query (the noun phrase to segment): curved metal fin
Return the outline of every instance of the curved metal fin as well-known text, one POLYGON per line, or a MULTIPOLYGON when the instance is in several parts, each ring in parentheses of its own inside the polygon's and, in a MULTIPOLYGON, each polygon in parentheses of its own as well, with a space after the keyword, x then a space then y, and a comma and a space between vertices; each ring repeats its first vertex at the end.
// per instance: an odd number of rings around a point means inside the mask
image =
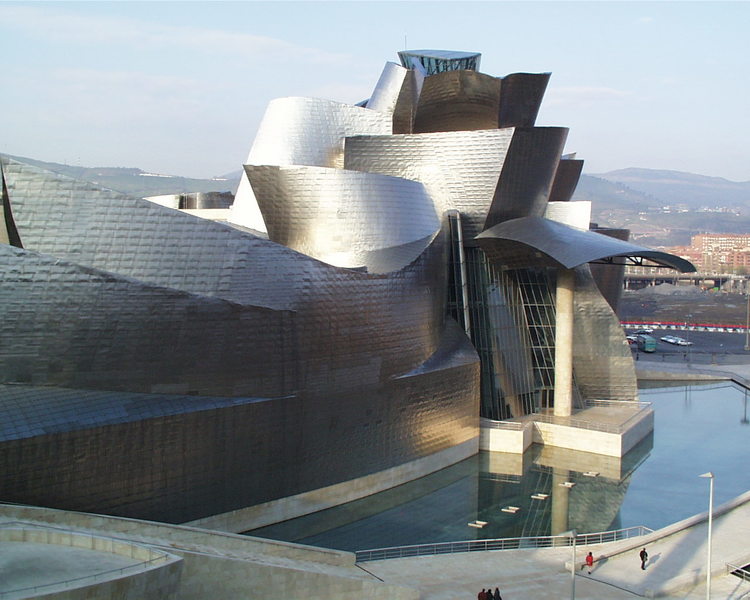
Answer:
POLYGON ((0 226, 0 242, 14 246, 19 248, 23 248, 19 233, 18 233, 12 213, 11 205, 4 173, 2 162, 0 162, 0 177, 2 180, 2 197, 3 219, 3 226, 0 226))

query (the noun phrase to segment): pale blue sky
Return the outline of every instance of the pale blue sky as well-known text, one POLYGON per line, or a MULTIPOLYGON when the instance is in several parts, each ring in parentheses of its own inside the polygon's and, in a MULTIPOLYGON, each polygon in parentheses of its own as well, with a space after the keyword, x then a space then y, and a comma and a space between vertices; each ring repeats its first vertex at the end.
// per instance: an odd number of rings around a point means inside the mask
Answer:
POLYGON ((133 166, 160 173, 206 177, 241 168, 266 105, 274 97, 300 95, 355 102, 368 97, 386 61, 397 61, 396 52, 405 46, 482 52, 481 71, 500 77, 517 71, 553 73, 537 124, 570 127, 566 152, 577 152, 589 174, 633 166, 686 171, 741 181, 750 180, 748 137, 750 133, 750 2, 308 2, 0 2, 0 46, 3 78, 0 108, 3 118, 0 152, 87 166, 133 166))

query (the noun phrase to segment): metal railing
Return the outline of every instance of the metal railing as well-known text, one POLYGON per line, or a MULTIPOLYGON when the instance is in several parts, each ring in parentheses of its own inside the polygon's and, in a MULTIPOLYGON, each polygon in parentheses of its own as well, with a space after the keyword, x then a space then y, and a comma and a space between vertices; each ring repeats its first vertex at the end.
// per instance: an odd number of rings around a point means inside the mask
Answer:
POLYGON ((525 423, 521 421, 499 421, 486 418, 481 418, 481 427, 484 427, 494 429, 502 429, 507 430, 520 431, 524 429, 525 423))
POLYGON ((584 406, 589 407, 593 407, 600 406, 605 407, 618 406, 622 406, 641 409, 650 407, 652 403, 650 402, 645 402, 637 400, 619 400, 597 399, 588 399, 584 401, 584 406))
POLYGON ((727 573, 738 577, 744 581, 750 582, 750 570, 747 569, 748 564, 746 562, 744 566, 742 566, 730 563, 727 563, 726 566, 727 573))
POLYGON ((481 426, 486 428, 519 431, 523 430, 529 421, 537 421, 609 433, 621 433, 627 429, 632 421, 640 416, 643 412, 651 407, 651 402, 606 400, 602 399, 591 399, 584 402, 584 407, 607 407, 620 406, 634 409, 636 412, 623 423, 617 424, 603 423, 579 418, 574 416, 564 417, 539 413, 531 413, 527 421, 498 421, 485 418, 481 418, 481 426))
MULTIPOLYGON (((469 552, 479 552, 501 550, 527 549, 570 546, 572 542, 571 536, 547 536, 523 537, 447 542, 356 551, 356 562, 362 562, 419 556, 469 552)), ((576 535, 576 545, 589 545, 617 541, 634 537, 645 535, 654 531, 644 526, 637 526, 623 529, 576 535)))
MULTIPOLYGON (((72 578, 36 585, 5 590, 0 590, 0 599, 9 598, 20 593, 30 594, 56 587, 69 588, 75 584, 83 583, 87 584, 112 579, 116 576, 141 571, 152 565, 169 561, 169 556, 165 553, 148 548, 140 547, 141 551, 148 550, 149 559, 121 567, 72 578)), ((53 544, 57 546, 67 546, 79 549, 90 550, 94 547, 93 540, 98 539, 110 539, 85 533, 65 531, 69 536, 58 536, 53 544), (81 538, 90 539, 92 543, 90 548, 80 545, 81 538), (78 538, 79 543, 75 543, 78 538)), ((16 530, 27 532, 41 532, 60 528, 55 528, 43 526, 38 527, 18 526, 19 522, 8 522, 0 526, 3 531, 16 530)), ((135 551, 136 546, 125 542, 135 551)), ((17 543, 24 543, 20 539, 17 543)), ((106 550, 97 550, 102 553, 106 550)), ((119 541, 115 543, 124 543, 119 541)))
POLYGON ((628 418, 625 422, 618 424, 603 423, 574 417, 547 415, 535 413, 531 416, 533 421, 578 428, 601 432, 618 434, 626 431, 631 421, 639 416, 643 412, 641 411, 628 418))

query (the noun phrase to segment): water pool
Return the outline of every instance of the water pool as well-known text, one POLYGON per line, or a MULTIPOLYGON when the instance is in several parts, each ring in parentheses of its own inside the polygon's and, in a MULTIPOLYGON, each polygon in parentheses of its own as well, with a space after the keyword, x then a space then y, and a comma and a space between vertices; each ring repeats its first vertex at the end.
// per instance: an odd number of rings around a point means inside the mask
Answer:
POLYGON ((246 533, 251 535, 351 551, 382 547, 474 539, 547 535, 575 527, 580 533, 640 525, 656 529, 707 509, 708 481, 697 476, 709 470, 715 474, 715 504, 720 504, 750 489, 750 470, 747 465, 750 437, 747 391, 732 383, 705 385, 687 385, 641 389, 641 400, 651 402, 655 412, 655 431, 621 460, 585 453, 533 446, 523 456, 485 452, 424 478, 345 505, 246 533), (467 525, 477 520, 488 522, 481 530, 467 525), (514 515, 501 510, 510 505, 520 507, 514 515), (573 487, 560 486, 567 480, 573 487), (585 473, 599 473, 593 478, 585 473))

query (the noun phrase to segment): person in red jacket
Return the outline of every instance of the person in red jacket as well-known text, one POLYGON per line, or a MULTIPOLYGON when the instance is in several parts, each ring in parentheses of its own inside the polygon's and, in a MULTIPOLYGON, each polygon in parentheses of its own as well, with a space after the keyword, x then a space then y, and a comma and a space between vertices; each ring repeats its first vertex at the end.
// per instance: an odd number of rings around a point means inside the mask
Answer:
POLYGON ((588 568, 588 574, 591 574, 592 566, 593 568, 594 558, 591 551, 589 552, 585 559, 586 565, 588 568))

